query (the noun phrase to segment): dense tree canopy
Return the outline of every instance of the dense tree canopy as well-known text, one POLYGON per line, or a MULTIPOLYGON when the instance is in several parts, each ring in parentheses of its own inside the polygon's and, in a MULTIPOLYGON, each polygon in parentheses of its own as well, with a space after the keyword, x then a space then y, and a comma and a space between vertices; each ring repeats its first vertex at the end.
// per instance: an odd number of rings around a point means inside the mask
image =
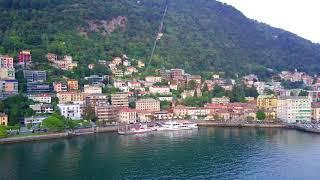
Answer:
MULTIPOLYGON (((145 60, 149 60, 152 45, 166 2, 169 8, 164 23, 163 36, 158 43, 154 57, 151 62, 151 67, 183 68, 190 72, 198 72, 210 76, 209 72, 225 71, 228 75, 251 73, 256 73, 262 76, 267 76, 271 73, 268 68, 278 70, 298 68, 310 72, 320 72, 320 66, 317 61, 320 57, 320 47, 291 33, 262 24, 249 19, 232 7, 213 0, 176 0, 172 1, 162 0, 142 0, 138 1, 124 0, 113 1, 109 0, 22 0, 0 0, 0 54, 8 53, 16 57, 19 50, 28 49, 32 50, 33 60, 37 66, 47 70, 45 54, 51 52, 63 55, 68 54, 81 64, 71 76, 82 77, 91 73, 86 67, 88 63, 94 63, 101 59, 109 59, 113 56, 124 53, 136 59, 140 58, 145 60), (119 24, 119 16, 124 18, 123 24, 112 27, 112 24, 119 24), (99 24, 109 24, 110 29, 105 29, 99 24), (94 25, 99 26, 95 30, 94 25)), ((108 73, 98 65, 93 71, 99 74, 108 73)))

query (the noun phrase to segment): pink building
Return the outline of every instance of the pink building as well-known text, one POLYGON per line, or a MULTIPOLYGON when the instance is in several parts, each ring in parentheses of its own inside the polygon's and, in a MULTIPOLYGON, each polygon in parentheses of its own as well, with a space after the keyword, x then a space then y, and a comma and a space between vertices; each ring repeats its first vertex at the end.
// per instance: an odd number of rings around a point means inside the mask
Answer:
POLYGON ((54 82, 53 84, 53 88, 55 92, 66 92, 68 88, 67 89, 67 85, 60 82, 54 82))
POLYGON ((15 67, 13 65, 13 58, 7 55, 2 56, 1 54, 0 57, 0 68, 11 68, 15 67))
POLYGON ((19 56, 19 64, 30 63, 32 62, 31 56, 32 58, 30 50, 24 50, 20 52, 18 58, 19 56))

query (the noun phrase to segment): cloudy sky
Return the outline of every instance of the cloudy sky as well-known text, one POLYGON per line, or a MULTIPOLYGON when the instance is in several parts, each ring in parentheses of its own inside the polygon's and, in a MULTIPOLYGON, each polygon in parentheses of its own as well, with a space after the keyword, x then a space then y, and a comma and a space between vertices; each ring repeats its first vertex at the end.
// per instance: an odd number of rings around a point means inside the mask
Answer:
POLYGON ((281 28, 297 34, 302 37, 310 40, 317 43, 320 43, 320 0, 219 0, 235 7, 248 17, 268 24, 272 26, 281 28))

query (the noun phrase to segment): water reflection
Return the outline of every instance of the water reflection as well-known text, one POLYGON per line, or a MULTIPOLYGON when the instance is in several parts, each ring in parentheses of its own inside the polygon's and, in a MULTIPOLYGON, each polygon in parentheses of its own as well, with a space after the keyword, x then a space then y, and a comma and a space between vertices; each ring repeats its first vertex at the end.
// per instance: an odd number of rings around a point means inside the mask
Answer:
POLYGON ((286 179, 308 177, 308 179, 319 176, 315 173, 319 167, 320 155, 320 136, 311 134, 303 133, 293 130, 278 129, 232 128, 224 128, 200 128, 196 130, 154 132, 145 134, 121 136, 114 133, 89 135, 70 139, 64 139, 48 141, 5 145, 0 145, 0 179, 48 179, 48 176, 52 179, 108 179, 117 177, 121 179, 125 177, 131 179, 151 179, 161 177, 168 179, 180 178, 211 179, 241 179, 251 177, 251 179, 272 179, 282 177, 286 179), (299 170, 302 166, 307 174, 299 175, 299 170))

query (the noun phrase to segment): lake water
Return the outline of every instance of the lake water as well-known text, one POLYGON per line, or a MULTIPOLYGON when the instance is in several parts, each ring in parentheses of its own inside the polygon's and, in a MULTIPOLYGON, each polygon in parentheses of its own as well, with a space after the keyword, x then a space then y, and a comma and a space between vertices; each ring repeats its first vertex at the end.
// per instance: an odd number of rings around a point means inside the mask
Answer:
POLYGON ((158 132, 147 134, 120 136, 115 133, 98 134, 66 139, 6 145, 0 145, 0 179, 28 179, 32 180, 39 179, 78 179, 180 179, 264 179, 268 180, 275 179, 320 179, 320 135, 304 133, 293 130, 275 129, 231 128, 201 128, 194 130, 168 132, 158 132))

